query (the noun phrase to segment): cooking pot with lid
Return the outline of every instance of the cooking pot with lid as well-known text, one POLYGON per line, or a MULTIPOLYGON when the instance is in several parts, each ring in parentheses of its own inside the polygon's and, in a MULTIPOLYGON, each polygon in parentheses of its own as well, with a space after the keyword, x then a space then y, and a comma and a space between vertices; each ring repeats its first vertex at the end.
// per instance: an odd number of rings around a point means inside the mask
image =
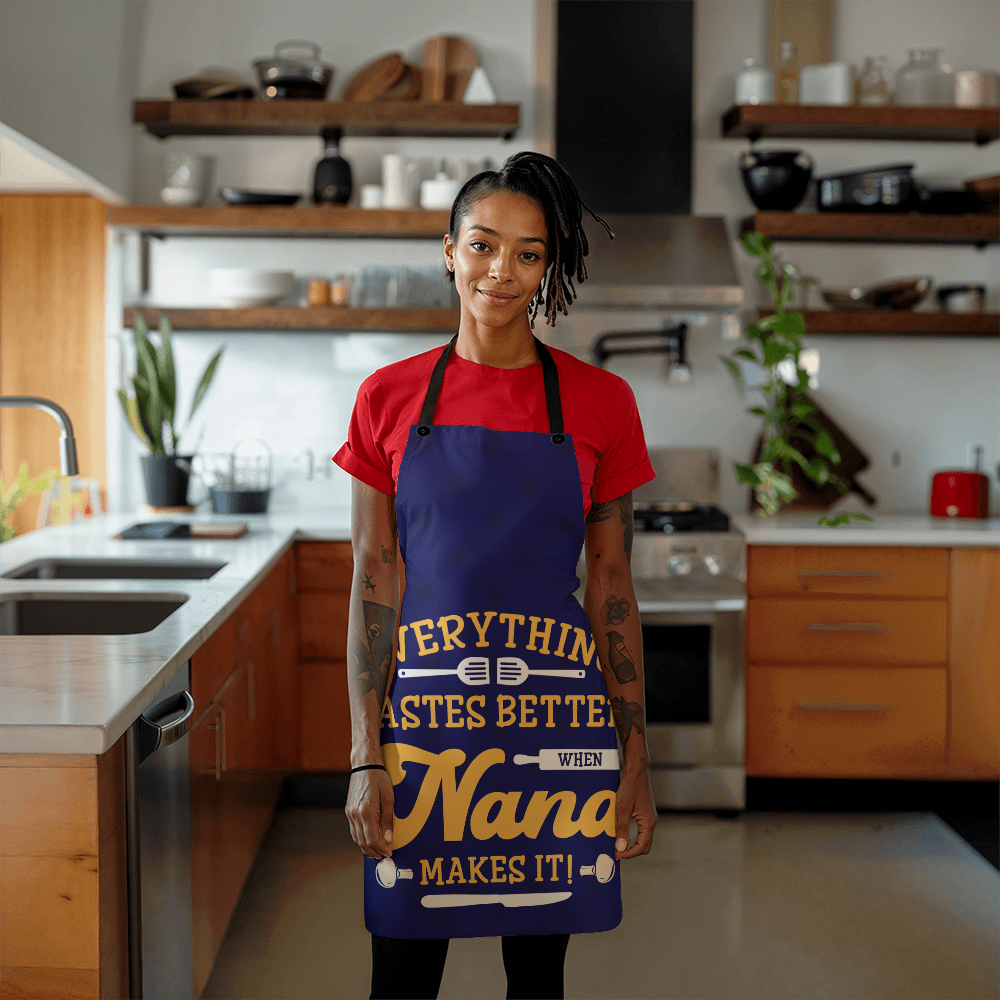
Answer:
POLYGON ((308 99, 321 100, 325 98, 333 76, 333 67, 320 61, 320 47, 313 42, 302 40, 289 40, 276 44, 273 57, 256 60, 253 64, 260 82, 262 99, 308 99))

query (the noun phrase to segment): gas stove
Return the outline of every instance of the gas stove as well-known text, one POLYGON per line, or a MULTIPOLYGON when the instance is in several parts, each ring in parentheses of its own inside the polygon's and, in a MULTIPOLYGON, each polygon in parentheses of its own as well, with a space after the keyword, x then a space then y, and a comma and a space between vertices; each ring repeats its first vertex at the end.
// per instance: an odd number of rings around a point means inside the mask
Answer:
POLYGON ((715 505, 681 501, 644 504, 633 509, 635 530, 668 534, 680 532, 729 532, 729 517, 715 505))

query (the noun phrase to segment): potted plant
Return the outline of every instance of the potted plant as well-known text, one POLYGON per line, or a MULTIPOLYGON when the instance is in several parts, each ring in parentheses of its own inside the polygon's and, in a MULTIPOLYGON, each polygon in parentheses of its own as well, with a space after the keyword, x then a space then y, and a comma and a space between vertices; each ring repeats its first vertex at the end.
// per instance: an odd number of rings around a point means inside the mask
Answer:
MULTIPOLYGON (((179 455, 177 449, 182 434, 175 429, 177 390, 171 343, 171 327, 166 317, 161 318, 159 347, 154 347, 148 336, 148 329, 143 317, 137 313, 134 332, 137 357, 137 373, 130 378, 134 395, 128 395, 123 388, 117 391, 128 424, 150 453, 141 459, 149 506, 157 507, 186 506, 188 483, 193 455, 179 455)), ((189 427, 194 414, 209 388, 224 348, 218 351, 207 364, 196 387, 185 430, 189 427)))
POLYGON ((49 468, 33 479, 28 479, 28 462, 22 462, 16 477, 10 485, 5 484, 2 474, 0 474, 0 543, 10 540, 17 536, 17 532, 10 520, 11 516, 20 504, 28 495, 44 493, 59 477, 59 469, 49 468))
MULTIPOLYGON (((794 463, 807 478, 818 485, 833 484, 842 494, 850 487, 831 470, 830 463, 839 464, 841 458, 833 438, 816 417, 818 410, 806 396, 810 374, 800 366, 801 339, 805 332, 804 318, 800 312, 785 310, 793 296, 793 279, 809 282, 809 278, 800 278, 792 265, 778 263, 772 253, 773 241, 758 232, 747 232, 740 238, 744 248, 760 260, 756 273, 758 280, 769 289, 775 312, 750 324, 746 333, 747 339, 759 347, 759 354, 749 348, 741 348, 722 358, 742 388, 744 384, 742 371, 735 357, 753 361, 765 370, 767 378, 758 388, 770 406, 748 408, 748 412, 764 420, 760 455, 753 465, 733 463, 739 482, 750 485, 760 506, 759 517, 770 517, 798 496, 790 474, 794 463), (816 455, 808 459, 796 445, 798 441, 805 441, 816 455)), ((847 525, 851 518, 874 521, 866 514, 842 512, 833 517, 820 516, 819 525, 832 526, 847 525)))

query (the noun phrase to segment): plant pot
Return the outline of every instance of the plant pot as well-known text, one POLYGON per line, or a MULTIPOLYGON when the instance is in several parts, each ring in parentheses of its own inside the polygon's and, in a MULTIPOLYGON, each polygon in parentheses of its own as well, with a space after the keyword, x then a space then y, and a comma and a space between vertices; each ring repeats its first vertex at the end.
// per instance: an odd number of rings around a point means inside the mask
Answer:
POLYGON ((220 514, 243 514, 266 513, 271 492, 270 488, 254 489, 223 490, 210 487, 209 492, 211 498, 213 513, 220 514))
POLYGON ((154 507, 177 507, 186 506, 189 480, 193 455, 177 455, 154 454, 141 457, 143 476, 145 484, 148 504, 154 507))

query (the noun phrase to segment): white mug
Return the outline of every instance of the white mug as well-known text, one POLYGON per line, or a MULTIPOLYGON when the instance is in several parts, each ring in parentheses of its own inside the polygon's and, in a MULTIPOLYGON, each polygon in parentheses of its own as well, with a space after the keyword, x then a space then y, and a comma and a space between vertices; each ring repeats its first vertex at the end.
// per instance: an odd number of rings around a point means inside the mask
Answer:
POLYGON ((381 185, 377 184, 363 184, 360 189, 360 204, 362 209, 375 209, 383 207, 383 190, 381 185))
POLYGON ((398 154, 388 154, 382 157, 383 206, 387 208, 411 207, 415 201, 415 186, 417 170, 417 164, 398 154))

